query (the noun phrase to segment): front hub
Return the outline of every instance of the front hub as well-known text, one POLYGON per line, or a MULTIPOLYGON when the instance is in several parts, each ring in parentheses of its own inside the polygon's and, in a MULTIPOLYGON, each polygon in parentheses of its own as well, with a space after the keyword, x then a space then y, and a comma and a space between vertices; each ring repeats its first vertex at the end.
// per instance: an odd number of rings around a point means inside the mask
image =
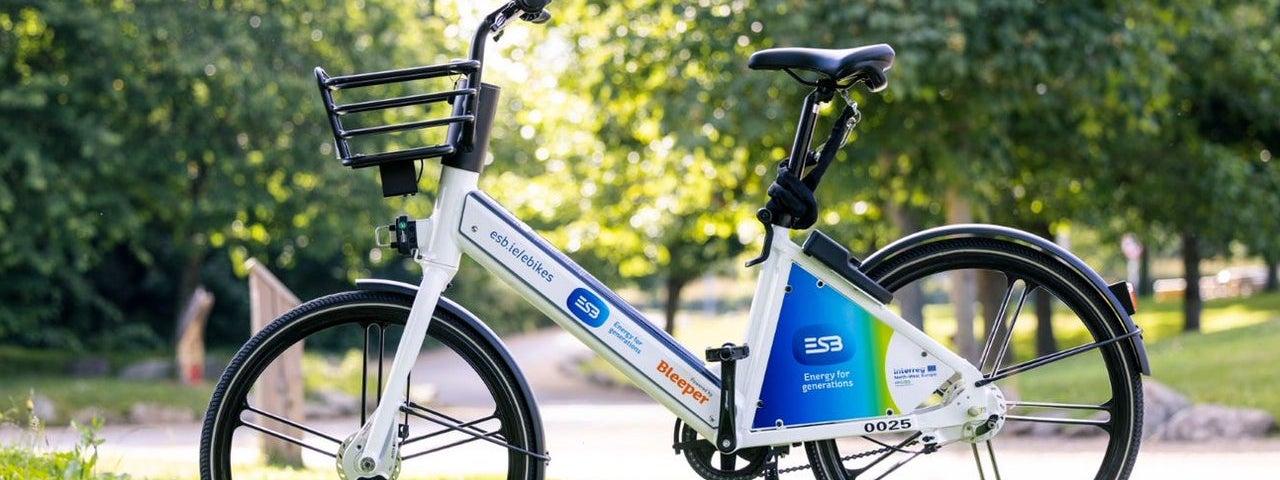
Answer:
POLYGON ((391 455, 380 465, 373 455, 369 455, 364 452, 365 437, 362 430, 349 437, 340 445, 336 459, 336 467, 340 480, 395 480, 400 472, 401 462, 398 450, 398 442, 391 443, 390 448, 391 455))

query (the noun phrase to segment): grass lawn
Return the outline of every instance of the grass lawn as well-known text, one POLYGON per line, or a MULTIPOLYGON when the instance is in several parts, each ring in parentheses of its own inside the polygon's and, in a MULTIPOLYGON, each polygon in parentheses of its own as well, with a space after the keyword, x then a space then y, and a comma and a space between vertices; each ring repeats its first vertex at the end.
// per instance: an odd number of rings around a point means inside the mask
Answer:
MULTIPOLYGON (((1183 333, 1182 303, 1178 301, 1155 302, 1148 299, 1140 302, 1135 321, 1143 330, 1154 379, 1188 395, 1193 401, 1263 409, 1280 419, 1280 356, 1280 294, 1273 293, 1241 298, 1219 299, 1206 302, 1202 315, 1201 333, 1183 333)), ((1042 399, 1060 397, 1065 401, 1089 395, 1087 391, 1100 380, 1096 373, 1085 369, 1090 363, 1087 358, 1078 362, 1068 361, 1036 371, 1032 381, 1017 384, 1026 398, 1042 399)), ((740 336, 745 330, 746 314, 739 313, 712 318, 699 319, 689 315, 677 331, 678 339, 697 354, 704 348, 728 341, 741 342, 740 336)), ((930 305, 926 310, 926 328, 934 338, 947 338, 955 329, 947 305, 930 305)), ((1033 352, 1033 322, 1023 321, 1013 349, 1019 352, 1033 352)), ((1055 323, 1055 333, 1061 338, 1080 338, 1086 334, 1081 328, 1055 323)))
POLYGON ((173 381, 131 381, 112 378, 71 378, 43 375, 39 376, 22 376, 0 379, 0 412, 13 410, 21 411, 32 392, 47 399, 56 406, 56 415, 52 418, 41 418, 48 425, 65 425, 75 412, 95 407, 111 423, 118 423, 115 419, 127 418, 130 408, 139 402, 143 402, 190 410, 195 419, 202 415, 212 393, 213 385, 186 386, 173 381))
POLYGON ((1166 339, 1149 347, 1148 351, 1154 378, 1191 397, 1193 401, 1263 409, 1280 419, 1280 362, 1280 318, 1239 328, 1203 334, 1188 334, 1166 339))
MULTIPOLYGON (((1205 303, 1201 333, 1181 333, 1181 303, 1144 301, 1135 319, 1144 330, 1154 379, 1182 392, 1197 402, 1263 409, 1280 418, 1280 367, 1280 313, 1280 294, 1265 294, 1242 299, 1220 299, 1205 303)), ((50 400, 57 406, 57 417, 43 420, 51 424, 64 423, 73 412, 93 407, 121 419, 137 401, 189 409, 196 415, 202 413, 213 386, 188 387, 171 381, 126 381, 113 378, 76 379, 43 373, 15 373, 11 371, 0 374, 0 412, 21 412, 31 391, 50 400)), ((1096 384, 1100 377, 1092 369, 1075 367, 1068 361, 1037 370, 1034 379, 1018 380, 1017 387, 1026 399, 1046 400, 1061 396, 1069 402, 1091 394, 1089 384, 1096 384)), ((680 325, 679 339, 697 354, 705 347, 729 341, 740 342, 746 319, 745 312, 706 318, 687 313, 680 325)), ((933 336, 944 337, 948 331, 946 308, 930 308, 927 322, 933 336)), ((306 472, 263 470, 263 478, 315 478, 306 472)), ((328 359, 331 369, 339 372, 352 368, 349 359, 328 359)), ((1030 332, 1023 332, 1014 349, 1029 351, 1030 332)), ((160 472, 151 478, 189 478, 180 470, 160 472)), ((1083 332, 1054 328, 1059 337, 1074 337, 1083 332)), ((585 368, 612 370, 600 361, 585 368)))

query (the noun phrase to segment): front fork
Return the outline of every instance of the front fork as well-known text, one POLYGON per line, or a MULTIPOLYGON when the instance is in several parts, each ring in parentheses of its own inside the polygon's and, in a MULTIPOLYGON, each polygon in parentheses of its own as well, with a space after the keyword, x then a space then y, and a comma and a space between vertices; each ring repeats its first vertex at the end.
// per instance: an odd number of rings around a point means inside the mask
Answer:
POLYGON ((408 378, 424 342, 433 313, 442 293, 457 271, 462 255, 455 229, 460 222, 463 203, 468 192, 473 191, 478 183, 478 173, 445 166, 441 171, 439 193, 430 218, 413 222, 398 220, 394 227, 398 251, 410 253, 423 270, 423 277, 393 360, 389 379, 373 414, 353 436, 345 442, 338 453, 337 467, 341 476, 347 479, 394 479, 399 470, 399 443, 396 419, 408 386, 408 378), (411 232, 416 235, 403 235, 411 232))
POLYGON ((389 378, 376 409, 359 431, 346 441, 338 457, 338 468, 346 479, 393 479, 399 473, 398 429, 393 428, 408 386, 408 378, 423 344, 434 311, 442 292, 456 272, 457 267, 420 261, 423 265, 424 274, 392 364, 389 378))

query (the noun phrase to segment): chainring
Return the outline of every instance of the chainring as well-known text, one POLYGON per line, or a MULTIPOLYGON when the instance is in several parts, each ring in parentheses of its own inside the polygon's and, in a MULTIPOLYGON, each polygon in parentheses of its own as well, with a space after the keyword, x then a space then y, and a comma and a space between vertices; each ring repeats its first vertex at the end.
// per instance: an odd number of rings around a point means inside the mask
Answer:
POLYGON ((759 447, 745 448, 728 455, 721 454, 709 440, 699 437, 698 433, 686 424, 680 424, 680 442, 678 446, 689 464, 704 480, 748 480, 758 477, 764 470, 767 465, 771 451, 771 447, 759 447), (718 458, 718 466, 712 463, 718 458))

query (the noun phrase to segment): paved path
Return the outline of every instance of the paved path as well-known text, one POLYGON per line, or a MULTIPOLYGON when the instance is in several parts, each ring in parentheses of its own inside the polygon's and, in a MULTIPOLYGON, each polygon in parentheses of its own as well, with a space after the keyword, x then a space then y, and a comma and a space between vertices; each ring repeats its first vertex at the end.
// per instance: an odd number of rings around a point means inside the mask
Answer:
MULTIPOLYGON (((698 480, 681 457, 674 455, 669 445, 674 417, 642 394, 625 389, 604 389, 573 380, 560 369, 566 358, 585 353, 584 347, 563 332, 541 332, 509 340, 509 346, 529 377, 540 402, 551 459, 548 477, 561 480, 638 479, 698 480)), ((1139 480, 1161 480, 1195 478, 1280 478, 1280 439, 1241 443, 1175 444, 1150 442, 1144 446, 1132 478, 1139 480)), ((100 466, 109 471, 154 476, 191 478, 195 471, 199 425, 184 424, 156 426, 110 426, 104 429, 100 466)), ((1035 469, 1037 479, 1079 479, 1068 472, 1077 465, 1082 444, 1023 440, 1001 443, 1001 468, 1005 473, 1021 468, 1035 469)), ((952 479, 973 463, 966 449, 948 449, 933 455, 900 478, 952 479)), ((64 450, 74 445, 78 436, 61 428, 47 432, 47 445, 64 450)), ((440 392, 439 401, 458 404, 468 403, 467 392, 440 392)), ((0 428, 0 441, 13 442, 18 431, 0 428)), ((798 450, 786 460, 788 464, 803 463, 803 452, 798 450)), ((435 359, 428 355, 419 366, 431 366, 435 359)), ((807 478, 798 474, 782 478, 807 478)))

